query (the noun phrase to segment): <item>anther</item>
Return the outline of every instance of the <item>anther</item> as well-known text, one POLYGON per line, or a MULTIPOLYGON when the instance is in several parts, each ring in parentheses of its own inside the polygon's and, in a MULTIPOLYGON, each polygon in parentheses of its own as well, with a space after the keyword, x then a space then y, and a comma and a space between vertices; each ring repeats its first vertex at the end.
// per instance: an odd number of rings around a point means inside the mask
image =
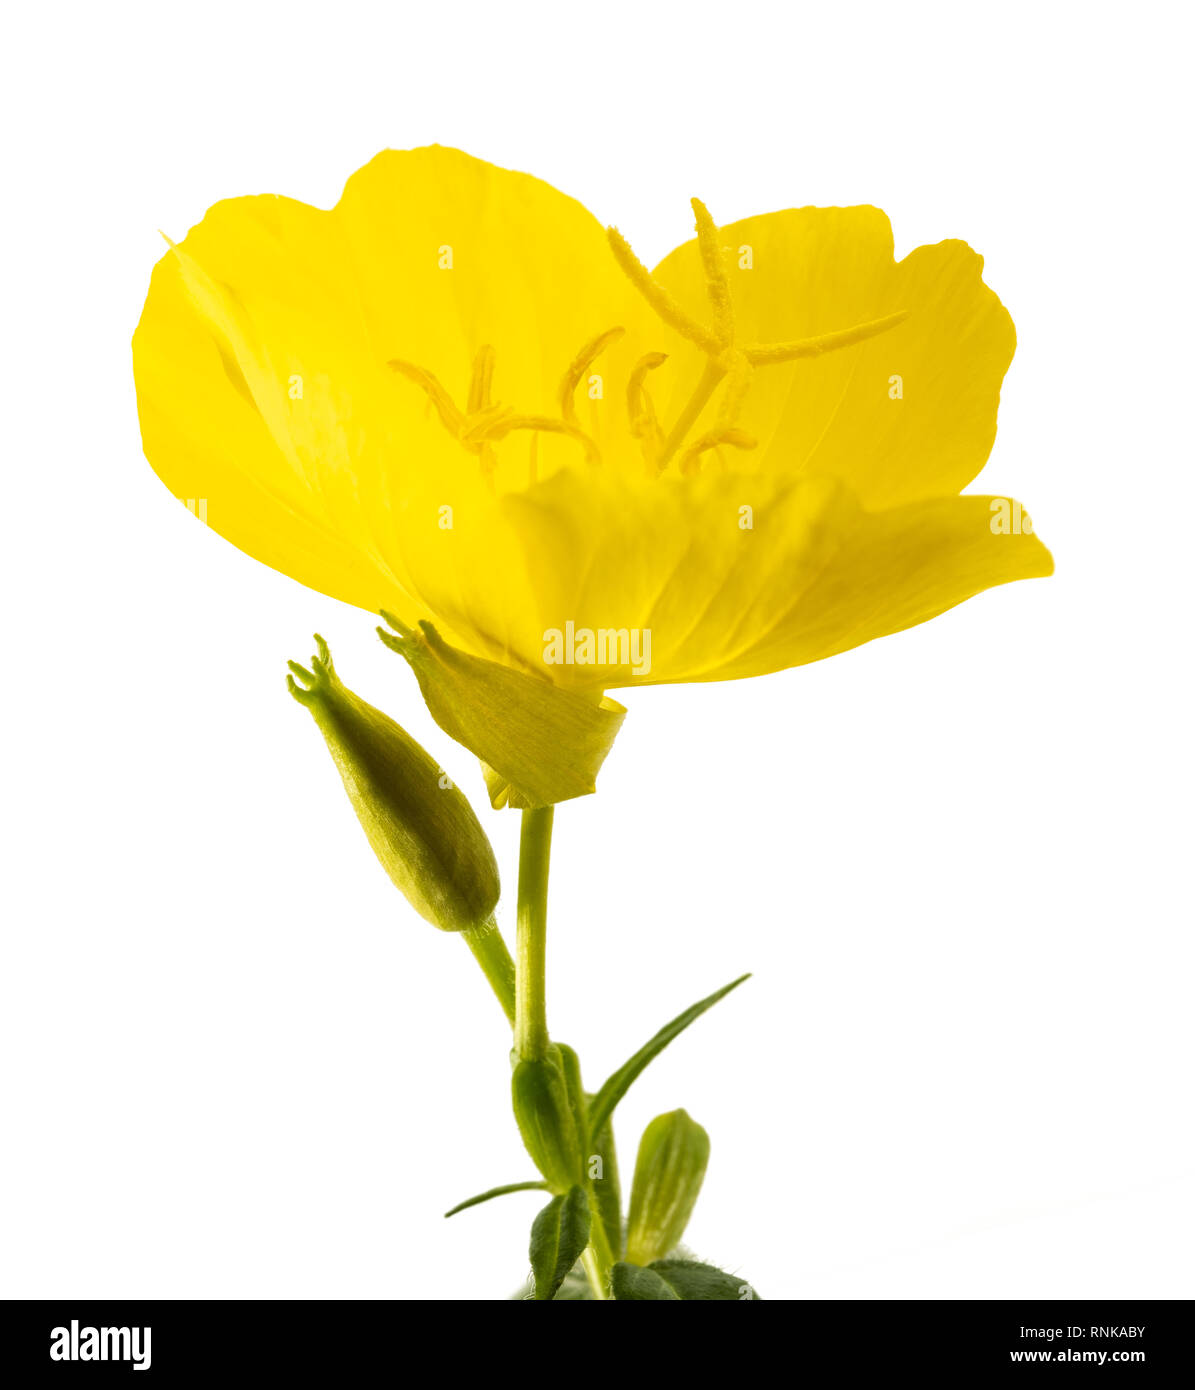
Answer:
POLYGON ((393 359, 388 362, 389 367, 417 384, 424 390, 435 407, 444 426, 455 437, 459 438, 464 426, 464 418, 442 385, 432 373, 413 364, 400 359, 393 359))
POLYGON ((560 408, 563 419, 573 425, 577 424, 574 394, 583 376, 592 363, 605 349, 624 335, 625 331, 621 326, 612 328, 592 339, 583 346, 568 367, 562 379, 560 389, 560 408))
POLYGON ((748 433, 736 427, 718 427, 701 436, 688 447, 680 457, 678 467, 682 476, 691 476, 699 472, 701 455, 722 445, 728 445, 739 449, 748 450, 756 448, 758 441, 748 433))
POLYGON ((650 397, 644 389, 644 383, 647 373, 658 368, 667 360, 667 354, 660 352, 650 352, 638 360, 630 375, 627 388, 627 406, 631 435, 640 440, 646 461, 653 476, 658 472, 658 458, 664 444, 664 436, 659 424, 650 397))
POLYGON ((589 462, 593 464, 601 464, 600 455, 593 440, 576 426, 569 422, 545 416, 523 416, 504 414, 488 427, 484 437, 487 442, 491 440, 500 441, 512 432, 526 430, 560 434, 572 439, 581 445, 589 462))

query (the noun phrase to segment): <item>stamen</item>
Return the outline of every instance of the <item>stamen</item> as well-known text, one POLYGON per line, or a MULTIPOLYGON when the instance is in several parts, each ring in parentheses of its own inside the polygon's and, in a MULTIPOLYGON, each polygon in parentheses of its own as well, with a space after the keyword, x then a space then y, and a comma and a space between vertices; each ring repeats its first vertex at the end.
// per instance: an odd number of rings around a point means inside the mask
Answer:
POLYGON ((491 492, 495 491, 495 475, 497 467, 497 456, 492 444, 485 442, 480 446, 479 455, 479 462, 483 479, 491 492))
POLYGON ((493 426, 514 413, 509 407, 498 405, 489 405, 474 414, 470 414, 463 422, 459 437, 460 442, 476 452, 480 445, 488 438, 493 437, 493 426))
POLYGON ((587 342, 570 363, 562 379, 560 389, 560 406, 562 416, 566 422, 577 426, 574 394, 582 378, 593 361, 611 344, 623 336, 626 330, 619 326, 610 329, 587 342))
POLYGON ((681 456, 678 466, 682 476, 692 476, 700 471, 700 457, 703 453, 715 449, 720 445, 728 445, 735 448, 747 450, 757 448, 758 441, 745 431, 734 427, 718 427, 699 437, 681 456))
POLYGON ((507 414, 497 419, 488 429, 485 435, 486 441, 503 439, 511 432, 517 430, 528 430, 560 434, 573 439, 582 446, 590 463, 600 464, 601 460, 597 446, 591 438, 570 422, 543 416, 522 416, 507 414))
POLYGON ((664 322, 708 353, 717 353, 723 345, 717 337, 689 316, 654 279, 616 228, 608 227, 607 236, 613 253, 620 267, 664 322))
POLYGON ((651 352, 640 358, 633 368, 628 382, 627 393, 628 413, 633 430, 637 421, 647 412, 654 416, 650 401, 645 395, 643 389, 647 373, 660 367, 668 358, 668 354, 661 352, 651 352))
POLYGON ((715 330, 721 343, 728 346, 734 341, 734 314, 729 285, 722 256, 718 229, 705 205, 698 198, 691 198, 691 205, 694 211, 699 249, 705 273, 708 292, 714 312, 715 330))
POLYGON ((907 309, 842 330, 793 342, 751 346, 743 349, 746 359, 754 366, 767 365, 820 356, 825 353, 857 344, 879 335, 897 326, 909 316, 907 309))
POLYGON ((388 362, 388 366, 417 384, 425 391, 437 410, 441 420, 450 433, 459 438, 464 426, 464 419, 445 389, 433 374, 413 364, 400 359, 393 359, 388 362))
POLYGON ((472 415, 489 405, 491 400, 490 394, 494 365, 494 349, 488 345, 483 345, 477 352, 474 358, 467 409, 468 414, 472 415))
POLYGON ((637 362, 630 375, 627 390, 627 406, 631 435, 640 440, 645 460, 653 477, 658 471, 658 458, 664 444, 664 437, 651 400, 644 388, 646 374, 662 365, 667 359, 667 354, 660 352, 647 353, 637 362))

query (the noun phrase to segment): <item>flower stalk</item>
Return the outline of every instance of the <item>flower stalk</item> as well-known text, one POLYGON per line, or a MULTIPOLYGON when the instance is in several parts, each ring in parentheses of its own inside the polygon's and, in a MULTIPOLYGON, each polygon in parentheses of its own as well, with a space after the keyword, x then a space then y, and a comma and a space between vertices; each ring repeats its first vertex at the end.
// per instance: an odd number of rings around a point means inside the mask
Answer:
POLYGON ((522 811, 518 889, 516 955, 516 1005, 514 1027, 514 1052, 521 1059, 539 1059, 546 1056, 549 1044, 546 1011, 546 960, 547 892, 554 807, 549 806, 522 811))
POLYGON ((513 1028, 516 1016, 515 995, 516 971, 514 961, 493 918, 488 922, 461 933, 513 1028))

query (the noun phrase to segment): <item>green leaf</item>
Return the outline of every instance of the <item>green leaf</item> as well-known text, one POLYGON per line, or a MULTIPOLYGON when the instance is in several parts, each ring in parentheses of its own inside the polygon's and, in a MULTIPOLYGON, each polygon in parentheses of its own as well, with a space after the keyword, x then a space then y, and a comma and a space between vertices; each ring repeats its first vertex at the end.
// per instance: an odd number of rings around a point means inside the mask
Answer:
POLYGON ((618 1262, 612 1268, 612 1290, 615 1301, 680 1301, 680 1297, 662 1277, 650 1269, 626 1262, 618 1262))
MULTIPOLYGON (((590 1152, 586 1158, 587 1172, 593 1174, 593 1158, 600 1159, 600 1177, 590 1177, 590 1194, 606 1237, 610 1259, 617 1260, 622 1257, 624 1243, 620 1178, 612 1124, 608 1121, 600 1131, 589 1138, 590 1152)), ((592 1103, 592 1097, 587 1097, 587 1103, 592 1103)))
POLYGON ((616 1106, 633 1082, 654 1058, 661 1051, 703 1013, 751 976, 747 973, 691 1007, 667 1024, 617 1071, 608 1078, 594 1098, 589 1115, 589 1131, 595 1135, 600 1132, 616 1106))
POLYGON ((588 1244, 590 1227, 589 1203, 583 1188, 576 1184, 564 1195, 555 1197, 536 1217, 532 1227, 529 1253, 535 1284, 535 1297, 537 1301, 551 1300, 588 1244))
POLYGON ((727 1273, 713 1266, 696 1261, 677 1258, 653 1261, 649 1267, 674 1289, 678 1296, 685 1301, 711 1300, 728 1301, 761 1301, 760 1297, 749 1283, 740 1276, 727 1273))
POLYGON ((727 1273, 712 1266, 695 1261, 682 1259, 655 1260, 650 1266, 642 1267, 626 1262, 617 1263, 612 1269, 612 1288, 615 1300, 744 1301, 762 1301, 754 1288, 740 1276, 727 1273))
POLYGON ((444 1214, 446 1218, 496 1197, 510 1193, 531 1190, 548 1190, 548 1184, 541 1180, 530 1180, 496 1187, 464 1201, 451 1209, 444 1214))

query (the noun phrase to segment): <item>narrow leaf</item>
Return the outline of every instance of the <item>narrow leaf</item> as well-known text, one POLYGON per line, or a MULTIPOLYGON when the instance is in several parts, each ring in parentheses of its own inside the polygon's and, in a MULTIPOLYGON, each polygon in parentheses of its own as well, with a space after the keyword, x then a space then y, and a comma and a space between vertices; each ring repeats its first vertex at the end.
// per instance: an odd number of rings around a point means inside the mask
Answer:
POLYGON ((608 1078, 594 1098, 589 1113, 590 1132, 596 1134, 600 1132, 616 1106, 634 1081, 654 1057, 701 1015, 750 976, 745 974, 691 1007, 667 1024, 617 1071, 608 1078))
POLYGON ((555 1197, 536 1217, 532 1227, 529 1253, 535 1284, 535 1297, 537 1301, 551 1300, 588 1244, 590 1227, 589 1203, 583 1188, 575 1184, 566 1195, 555 1197))
MULTIPOLYGON (((620 1177, 612 1125, 607 1121, 602 1130, 591 1137, 589 1147, 591 1151, 586 1160, 592 1202, 596 1207, 597 1215, 605 1234, 610 1258, 615 1261, 622 1257, 624 1244, 620 1177), (595 1158, 600 1164, 600 1168, 594 1165, 595 1158)), ((586 1103, 591 1105, 593 1097, 586 1096, 586 1103)))
POLYGON ((534 1180, 499 1186, 465 1200, 445 1213, 446 1218, 496 1197, 510 1193, 531 1190, 547 1190, 548 1184, 541 1180, 534 1180))

